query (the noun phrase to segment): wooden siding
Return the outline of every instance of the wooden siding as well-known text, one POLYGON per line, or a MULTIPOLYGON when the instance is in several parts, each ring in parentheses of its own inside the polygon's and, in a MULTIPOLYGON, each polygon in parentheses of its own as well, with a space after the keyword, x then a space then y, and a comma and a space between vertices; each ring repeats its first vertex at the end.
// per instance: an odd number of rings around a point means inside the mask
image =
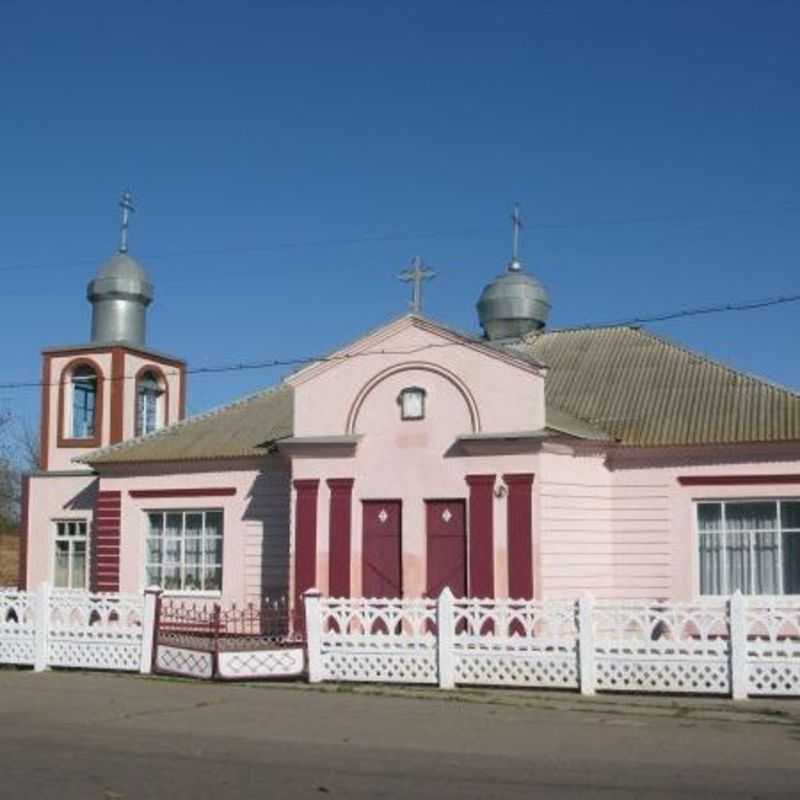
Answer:
POLYGON ((538 547, 543 595, 549 597, 572 597, 587 590, 599 598, 651 598, 668 596, 672 589, 672 555, 670 533, 669 487, 667 482, 655 484, 613 482, 613 477, 607 482, 542 481, 538 489, 540 533, 538 547))
POLYGON ((258 603, 262 597, 278 598, 288 596, 289 552, 289 527, 290 481, 288 473, 277 471, 263 474, 255 482, 249 500, 244 526, 243 558, 244 588, 247 602, 258 603))

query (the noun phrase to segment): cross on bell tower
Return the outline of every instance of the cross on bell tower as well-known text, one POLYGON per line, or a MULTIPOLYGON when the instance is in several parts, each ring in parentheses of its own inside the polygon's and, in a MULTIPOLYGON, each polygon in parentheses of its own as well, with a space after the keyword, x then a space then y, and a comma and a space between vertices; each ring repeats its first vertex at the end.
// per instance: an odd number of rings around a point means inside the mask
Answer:
POLYGON ((421 313, 422 307, 422 285, 423 281, 430 280, 436 275, 435 271, 425 266, 421 257, 417 256, 412 259, 411 266, 399 274, 398 278, 403 281, 412 283, 412 294, 409 306, 411 313, 416 314, 421 313))
POLYGON ((117 251, 122 254, 127 253, 128 249, 128 238, 129 216, 135 209, 131 192, 126 190, 122 194, 119 205, 122 210, 120 237, 120 243, 117 251))

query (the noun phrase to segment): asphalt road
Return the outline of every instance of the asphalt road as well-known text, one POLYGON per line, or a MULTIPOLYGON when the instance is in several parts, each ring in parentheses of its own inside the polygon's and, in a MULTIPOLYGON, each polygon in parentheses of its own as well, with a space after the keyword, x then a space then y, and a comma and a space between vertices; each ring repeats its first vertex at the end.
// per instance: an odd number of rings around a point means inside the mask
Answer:
POLYGON ((5 672, 0 670, 0 797, 118 800, 140 798, 259 798, 265 800, 303 798, 460 798, 755 798, 800 796, 800 727, 794 724, 697 720, 473 703, 399 698, 293 688, 203 684, 100 674, 5 672))

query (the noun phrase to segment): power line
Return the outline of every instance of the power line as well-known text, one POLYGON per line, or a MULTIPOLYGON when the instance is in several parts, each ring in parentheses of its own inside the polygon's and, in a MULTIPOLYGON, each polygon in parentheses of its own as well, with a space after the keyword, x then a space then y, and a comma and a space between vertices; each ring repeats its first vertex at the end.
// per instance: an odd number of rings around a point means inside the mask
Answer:
MULTIPOLYGON (((500 232, 500 227, 493 226, 458 230, 378 234, 305 241, 280 242, 269 245, 246 247, 228 247, 182 250, 141 255, 142 260, 152 261, 203 256, 249 255, 298 249, 330 248, 363 244, 397 241, 471 237, 500 232)), ((612 218, 580 219, 562 222, 527 223, 526 228, 541 230, 674 223, 741 217, 771 216, 800 213, 800 205, 789 205, 771 209, 755 208, 688 214, 671 214, 612 218)), ((33 271, 71 268, 98 263, 98 257, 76 257, 68 261, 50 262, 27 262, 0 266, 0 273, 19 271, 33 271)))
POLYGON ((739 312, 766 308, 800 301, 800 293, 769 298, 735 303, 728 303, 687 309, 648 316, 635 317, 620 321, 600 324, 590 324, 574 326, 579 329, 587 329, 622 326, 628 326, 646 323, 659 322, 698 316, 730 312, 739 312))
MULTIPOLYGON (((277 367, 297 367, 317 363, 337 362, 350 360, 360 357, 376 355, 412 355, 428 350, 456 346, 458 342, 447 342, 445 343, 432 343, 405 350, 390 350, 384 349, 332 355, 276 359, 257 362, 245 362, 214 366, 187 368, 184 374, 214 374, 265 369, 277 367)), ((0 389, 14 389, 51 387, 69 383, 65 380, 47 382, 33 380, 0 384, 0 389)), ((105 376, 104 381, 111 382, 136 379, 137 375, 105 376)), ((181 373, 177 369, 164 374, 168 376, 176 376, 181 373)))
MULTIPOLYGON (((372 350, 336 355, 313 356, 282 359, 273 359, 256 362, 245 362, 190 368, 186 369, 186 374, 216 374, 257 370, 279 367, 300 367, 315 363, 340 362, 373 355, 413 355, 427 350, 458 346, 458 341, 457 342, 432 343, 405 350, 372 350)), ((757 310, 800 301, 800 293, 769 298, 690 308, 647 316, 639 316, 613 322, 598 323, 570 326, 570 330, 592 330, 613 327, 635 326, 641 324, 668 321, 706 315, 757 310)), ((10 390, 59 385, 67 381, 54 381, 46 383, 42 381, 31 380, 5 383, 0 383, 0 390, 10 390)), ((108 376, 105 381, 130 380, 135 379, 136 375, 108 376)), ((178 370, 166 374, 178 375, 178 370)))

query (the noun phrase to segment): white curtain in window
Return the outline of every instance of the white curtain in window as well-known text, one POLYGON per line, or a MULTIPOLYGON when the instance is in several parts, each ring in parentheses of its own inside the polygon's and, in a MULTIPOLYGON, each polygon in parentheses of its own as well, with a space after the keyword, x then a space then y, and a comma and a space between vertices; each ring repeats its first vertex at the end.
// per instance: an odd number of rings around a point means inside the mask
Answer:
MULTIPOLYGON (((703 594, 731 593, 738 590, 744 593, 781 594, 781 544, 786 545, 786 534, 781 541, 776 501, 764 502, 708 503, 698 504, 699 557, 700 565, 700 589, 703 594)), ((784 551, 784 572, 787 559, 784 551)), ((799 564, 796 558, 792 563, 799 564)), ((800 572, 797 566, 794 572, 800 572)))
POLYGON ((722 594, 725 590, 723 571, 724 566, 721 530, 722 530, 722 513, 720 504, 699 504, 698 509, 698 519, 700 563, 700 590, 702 594, 722 594))

